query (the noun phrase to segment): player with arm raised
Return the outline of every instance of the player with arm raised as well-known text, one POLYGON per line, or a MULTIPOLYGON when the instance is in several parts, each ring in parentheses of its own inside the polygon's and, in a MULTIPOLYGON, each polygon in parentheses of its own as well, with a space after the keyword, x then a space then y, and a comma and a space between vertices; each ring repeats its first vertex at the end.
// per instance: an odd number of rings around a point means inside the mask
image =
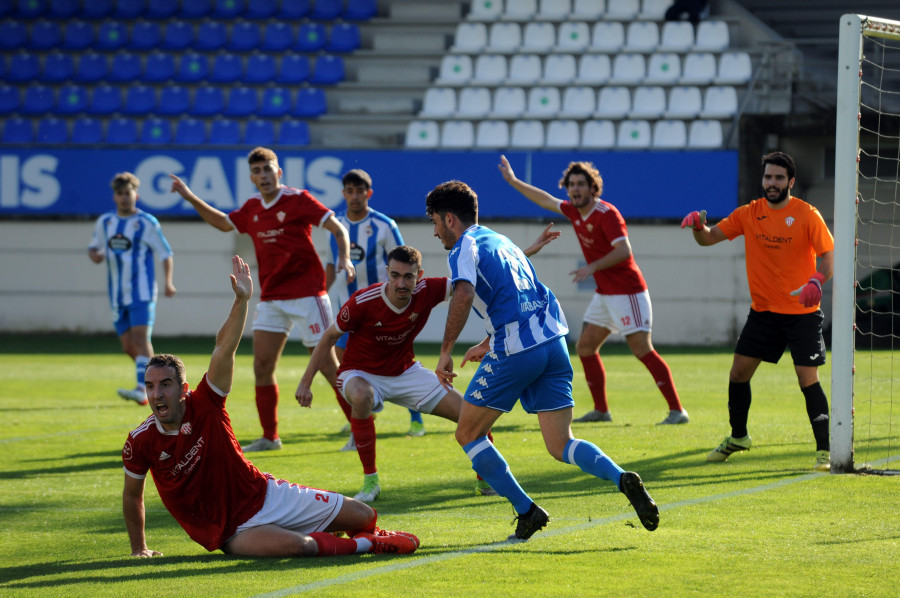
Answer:
POLYGON ((376 527, 377 514, 368 505, 329 491, 302 486, 264 474, 243 456, 232 429, 224 403, 232 385, 236 351, 242 336, 253 286, 248 265, 238 256, 233 257, 231 283, 235 298, 228 316, 217 335, 207 372, 193 392, 188 385, 182 360, 175 355, 155 355, 148 363, 145 382, 152 415, 129 434, 122 451, 124 467, 123 514, 134 558, 161 556, 146 543, 143 493, 147 471, 151 473, 164 506, 193 540, 211 551, 219 549, 230 554, 259 557, 333 556, 365 552, 413 553, 419 544, 417 537, 403 532, 385 532, 376 527), (347 531, 351 538, 335 538, 334 531, 347 531))
POLYGON ((795 371, 805 403, 816 446, 815 471, 830 471, 829 412, 827 398, 818 380, 818 367, 825 363, 825 346, 822 332, 824 317, 819 305, 822 294, 822 284, 833 275, 834 240, 818 210, 806 202, 789 194, 795 182, 796 166, 790 155, 773 151, 762 158, 764 196, 734 210, 728 217, 711 227, 706 224, 706 211, 693 211, 683 219, 682 228, 691 227, 696 242, 702 246, 709 246, 744 235, 746 269, 751 299, 750 311, 735 348, 728 389, 728 405, 731 433, 706 458, 712 462, 724 462, 732 453, 749 449, 752 445, 747 426, 751 397, 751 379, 761 362, 778 363, 786 346, 790 348, 795 371))
MULTIPOLYGON (((284 186, 281 181, 283 173, 273 150, 257 147, 248 156, 251 180, 259 191, 239 208, 226 214, 211 206, 193 193, 179 177, 172 175, 172 191, 178 193, 193 206, 205 221, 221 231, 234 231, 250 235, 254 244, 260 276, 261 294, 253 321, 253 343, 256 404, 264 436, 241 448, 246 452, 280 449, 282 445, 277 426, 277 407, 279 393, 275 371, 289 334, 296 322, 302 341, 310 353, 333 320, 331 305, 325 288, 325 273, 311 237, 311 226, 321 226, 333 234, 338 246, 337 268, 352 280, 355 270, 349 258, 349 244, 346 230, 336 219, 333 213, 306 191, 284 186)), ((333 355, 323 361, 320 371, 334 388, 336 384, 337 359, 333 355)), ((348 421, 350 409, 335 387, 336 398, 348 421)))
POLYGON ((518 401, 527 413, 537 413, 546 449, 556 460, 575 465, 590 475, 614 482, 632 503, 644 528, 653 531, 659 524, 659 511, 636 472, 626 472, 592 443, 572 437, 571 425, 574 402, 572 395, 572 370, 565 338, 568 329, 562 309, 552 292, 537 279, 534 269, 522 251, 504 236, 478 224, 478 202, 476 193, 462 181, 452 181, 436 186, 426 197, 426 212, 434 224, 434 234, 449 252, 449 266, 453 288, 439 360, 435 370, 438 379, 449 391, 454 377, 452 351, 472 309, 485 321, 488 338, 467 351, 463 360, 481 362, 464 395, 455 438, 472 462, 473 469, 513 505, 518 517, 514 537, 525 541, 549 522, 549 513, 536 505, 520 486, 506 462, 486 434, 502 414, 510 411, 518 401))
MULTIPOLYGON (((370 207, 369 201, 373 194, 372 179, 368 173, 360 169, 352 169, 342 176, 342 192, 347 209, 336 214, 336 218, 348 231, 350 247, 350 258, 356 270, 356 278, 349 282, 345 274, 338 274, 336 265, 339 258, 339 251, 336 239, 332 238, 330 244, 330 258, 325 268, 326 276, 326 287, 336 292, 339 309, 352 294, 375 283, 387 281, 387 256, 394 248, 403 244, 402 236, 394 220, 370 207)), ((411 422, 407 435, 417 437, 425 435, 424 423, 419 412, 409 408, 411 422)), ((349 334, 343 334, 334 346, 338 362, 342 361, 349 334)), ((355 442, 352 435, 343 450, 355 450, 355 442)))
MULTIPOLYGON (((301 406, 309 407, 313 398, 310 386, 316 370, 335 342, 345 333, 349 336, 346 352, 339 368, 338 379, 342 392, 352 406, 351 425, 364 474, 364 486, 354 498, 367 503, 373 502, 381 494, 380 482, 376 465, 376 433, 372 413, 382 411, 385 401, 457 422, 463 397, 455 389, 443 387, 433 372, 426 369, 414 358, 413 345, 415 338, 425 325, 433 308, 449 298, 451 289, 447 278, 425 278, 421 265, 421 253, 413 247, 401 245, 389 252, 386 269, 388 280, 355 292, 341 308, 335 323, 326 332, 313 354, 298 387, 296 395, 301 406)), ((485 495, 496 495, 487 483, 480 479, 476 483, 476 492, 485 495)))
POLYGON ((668 405, 669 413, 659 424, 683 424, 689 422, 689 416, 682 406, 669 367, 653 347, 651 338, 652 306, 647 285, 633 255, 624 219, 614 205, 602 199, 603 180, 591 162, 571 162, 564 172, 559 184, 567 192, 568 200, 561 200, 540 189, 518 179, 505 156, 501 156, 500 171, 507 182, 529 200, 543 208, 563 215, 571 221, 587 264, 571 273, 577 283, 593 277, 597 290, 584 316, 584 323, 576 347, 594 403, 594 409, 573 421, 580 422, 612 421, 606 391, 606 372, 598 351, 611 334, 621 332, 634 356, 647 368, 668 405))

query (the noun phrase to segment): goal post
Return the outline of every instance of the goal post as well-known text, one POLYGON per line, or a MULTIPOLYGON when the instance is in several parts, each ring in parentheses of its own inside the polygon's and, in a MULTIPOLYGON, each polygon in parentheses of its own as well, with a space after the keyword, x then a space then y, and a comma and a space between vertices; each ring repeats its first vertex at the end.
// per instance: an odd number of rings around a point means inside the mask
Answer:
POLYGON ((831 460, 833 474, 859 471, 865 464, 856 461, 861 445, 866 445, 865 466, 885 469, 896 468, 900 444, 900 404, 894 406, 893 368, 898 358, 894 356, 894 344, 900 351, 900 328, 881 337, 874 329, 875 312, 866 312, 866 328, 856 321, 861 308, 860 292, 887 294, 890 307, 885 316, 891 323, 900 308, 900 299, 894 304, 895 289, 889 276, 887 289, 859 283, 880 270, 894 274, 893 264, 900 252, 900 214, 900 93, 900 22, 849 13, 840 18, 836 108, 834 229, 835 243, 834 276, 833 282, 831 460), (882 351, 875 347, 886 343, 890 346, 882 351))

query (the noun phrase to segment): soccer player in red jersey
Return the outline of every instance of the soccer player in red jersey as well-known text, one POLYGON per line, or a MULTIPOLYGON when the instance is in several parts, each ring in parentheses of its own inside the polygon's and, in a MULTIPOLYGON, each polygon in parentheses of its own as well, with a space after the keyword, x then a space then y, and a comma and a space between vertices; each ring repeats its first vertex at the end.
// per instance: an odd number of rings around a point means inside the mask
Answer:
POLYGON ((731 434, 707 455, 707 461, 724 462, 732 453, 750 449, 752 442, 747 427, 751 396, 751 379, 762 361, 776 364, 789 346, 816 445, 815 471, 830 471, 829 412, 827 398, 819 382, 818 367, 825 364, 826 352, 822 331, 824 316, 819 304, 822 296, 822 284, 833 275, 834 240, 817 208, 790 194, 795 182, 796 166, 791 156, 782 152, 772 152, 762 157, 764 196, 736 208, 728 217, 711 227, 706 225, 706 212, 693 211, 684 218, 681 227, 691 227, 695 241, 702 246, 709 246, 744 235, 746 269, 751 299, 750 311, 735 348, 728 389, 728 406, 731 434))
POLYGON ((146 367, 145 384, 152 415, 129 434, 122 451, 124 469, 123 512, 133 557, 150 557, 162 555, 146 545, 143 491, 148 470, 152 475, 163 504, 190 537, 210 551, 217 550, 236 555, 268 557, 331 556, 367 552, 413 553, 420 543, 414 535, 403 532, 388 532, 376 528, 377 513, 367 505, 333 492, 297 485, 261 472, 244 457, 234 435, 224 403, 232 387, 235 354, 243 332, 253 285, 248 266, 239 256, 233 256, 231 282, 235 298, 226 321, 219 330, 206 374, 193 392, 187 385, 183 361, 174 355, 155 355, 146 367), (349 532, 350 538, 335 537, 336 530, 349 532))
MULTIPOLYGON (((254 367, 257 408, 264 436, 243 447, 244 452, 280 449, 282 445, 277 429, 278 388, 275 369, 294 323, 298 324, 302 341, 311 352, 333 320, 331 305, 325 286, 325 272, 311 237, 311 226, 321 226, 334 234, 338 247, 337 270, 346 272, 351 281, 355 275, 355 269, 350 259, 348 233, 331 212, 307 191, 284 186, 281 182, 282 173, 276 154, 270 149, 258 147, 249 153, 250 178, 259 191, 239 208, 226 214, 211 206, 194 194, 182 180, 173 174, 172 192, 177 192, 192 205, 206 222, 222 231, 237 231, 251 236, 256 253, 262 293, 253 320, 254 367)), ((322 361, 320 370, 333 388, 336 384, 337 360, 333 353, 322 361)), ((351 410, 335 387, 335 395, 348 421, 351 410)))
POLYGON ((601 199, 603 184, 600 174, 591 162, 571 162, 558 185, 567 191, 568 200, 557 199, 545 191, 517 179, 506 157, 501 155, 500 172, 510 185, 534 203, 546 209, 563 215, 572 222, 587 264, 571 273, 576 283, 594 277, 596 292, 584 316, 584 324, 576 347, 594 403, 594 409, 573 422, 611 421, 606 392, 606 373, 598 351, 612 333, 621 332, 634 356, 648 369, 668 405, 669 413, 659 424, 688 424, 689 416, 682 406, 668 365, 653 348, 651 338, 652 308, 647 285, 633 256, 624 219, 614 205, 601 199))
MULTIPOLYGON (((388 282, 375 284, 355 292, 342 307, 335 323, 326 332, 310 358, 310 362, 298 386, 296 397, 301 406, 309 407, 313 398, 310 386, 316 371, 335 343, 345 333, 349 333, 348 344, 338 372, 339 387, 352 406, 351 427, 365 475, 363 487, 354 498, 370 504, 380 495, 380 485, 376 465, 376 434, 372 413, 381 411, 386 401, 458 422, 462 397, 456 389, 444 389, 434 373, 415 360, 413 344, 415 338, 425 325, 433 308, 450 297, 451 289, 448 279, 444 277, 426 278, 421 267, 421 253, 414 248, 403 245, 395 248, 388 254, 388 282)), ((476 481, 476 492, 486 496, 496 494, 484 480, 476 481)))

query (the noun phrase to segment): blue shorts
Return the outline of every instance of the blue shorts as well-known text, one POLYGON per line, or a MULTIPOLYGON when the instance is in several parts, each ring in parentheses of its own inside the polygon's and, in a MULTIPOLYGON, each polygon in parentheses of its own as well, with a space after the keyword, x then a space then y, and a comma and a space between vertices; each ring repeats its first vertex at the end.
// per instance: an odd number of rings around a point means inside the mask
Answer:
POLYGON ((349 337, 349 332, 345 332, 336 342, 334 347, 340 348, 345 350, 347 346, 349 337))
MULTIPOLYGON (((117 310, 113 311, 113 324, 118 335, 121 336, 130 329, 137 326, 146 326, 151 330, 155 320, 155 302, 135 302, 127 306, 121 307, 117 310)), ((150 330, 148 330, 148 339, 150 336, 150 330)))
POLYGON ((464 399, 471 404, 509 413, 519 399, 524 410, 531 414, 574 407, 572 392, 573 370, 564 336, 523 352, 504 356, 488 351, 464 394, 464 399))

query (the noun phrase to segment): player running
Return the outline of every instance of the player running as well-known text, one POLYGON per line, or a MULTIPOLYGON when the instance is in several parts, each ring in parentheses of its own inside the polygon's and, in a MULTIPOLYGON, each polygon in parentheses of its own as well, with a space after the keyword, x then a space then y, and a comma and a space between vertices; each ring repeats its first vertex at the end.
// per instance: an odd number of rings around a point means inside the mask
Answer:
POLYGON ((486 435, 500 416, 512 409, 518 401, 527 413, 537 413, 546 448, 556 460, 575 465, 595 477, 612 481, 628 497, 645 529, 655 530, 659 522, 658 508, 645 489, 638 473, 626 472, 592 443, 572 437, 571 425, 574 402, 572 395, 572 368, 565 339, 568 328, 563 311, 553 293, 537 279, 533 266, 521 250, 505 237, 478 224, 478 202, 476 193, 462 181, 452 181, 436 186, 426 197, 426 211, 444 248, 450 251, 449 264, 453 289, 440 356, 435 371, 441 384, 449 391, 454 377, 452 351, 472 309, 485 321, 488 335, 480 344, 469 349, 462 360, 481 362, 464 395, 455 437, 476 470, 496 492, 511 502, 518 516, 514 537, 525 541, 549 522, 548 512, 536 505, 521 487, 501 454, 486 435))

